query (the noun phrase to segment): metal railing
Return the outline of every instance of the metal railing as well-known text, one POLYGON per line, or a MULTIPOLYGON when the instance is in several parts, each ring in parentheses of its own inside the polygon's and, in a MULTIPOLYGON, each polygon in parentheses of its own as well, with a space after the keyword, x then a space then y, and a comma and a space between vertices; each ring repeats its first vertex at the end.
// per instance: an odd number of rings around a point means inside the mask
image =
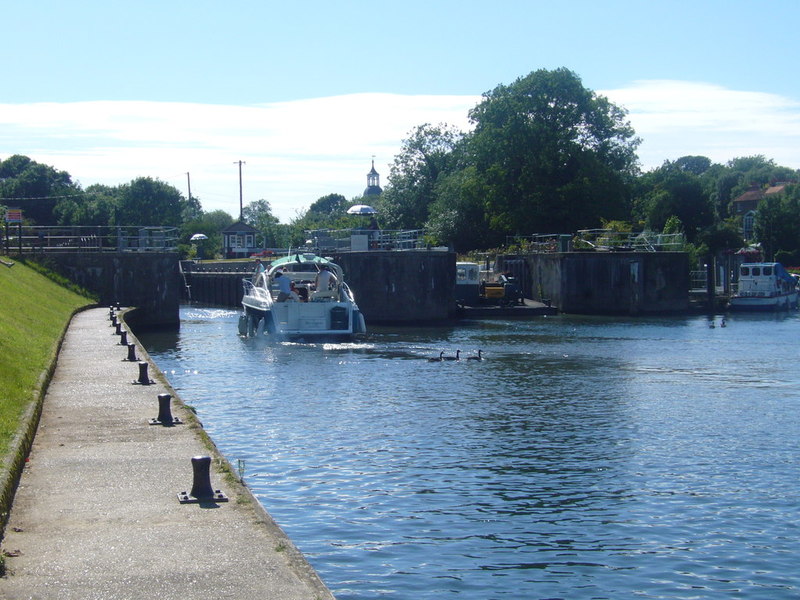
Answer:
POLYGON ((670 251, 682 251, 686 242, 682 233, 666 234, 649 231, 633 232, 620 232, 608 229, 586 229, 588 230, 578 230, 575 241, 576 250, 582 243, 595 250, 627 250, 645 252, 670 251))
POLYGON ((121 252, 167 252, 176 250, 180 232, 174 227, 135 226, 119 227, 97 226, 22 226, 8 225, 4 228, 0 228, 0 247, 5 253, 14 252, 99 252, 106 251, 121 252))
POLYGON ((332 230, 328 229, 319 229, 317 230, 306 230, 307 240, 305 246, 319 254, 349 251, 385 250, 409 250, 427 247, 424 240, 424 230, 387 230, 353 229, 332 230))

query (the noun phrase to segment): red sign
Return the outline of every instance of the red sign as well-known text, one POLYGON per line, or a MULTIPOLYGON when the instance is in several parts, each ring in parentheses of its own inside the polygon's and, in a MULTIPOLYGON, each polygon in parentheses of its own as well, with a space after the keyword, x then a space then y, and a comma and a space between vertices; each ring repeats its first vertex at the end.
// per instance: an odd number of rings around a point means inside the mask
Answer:
POLYGON ((7 209, 5 219, 7 223, 22 223, 22 209, 7 209))

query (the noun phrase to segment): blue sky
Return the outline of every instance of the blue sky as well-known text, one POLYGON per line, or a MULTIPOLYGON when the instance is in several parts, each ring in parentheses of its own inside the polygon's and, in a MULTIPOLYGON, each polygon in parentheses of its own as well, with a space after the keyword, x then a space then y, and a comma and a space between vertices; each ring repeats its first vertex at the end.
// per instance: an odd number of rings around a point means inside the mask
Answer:
POLYGON ((158 177, 186 192, 186 172, 190 173, 192 190, 207 210, 222 209, 238 215, 238 160, 243 160, 244 202, 267 199, 284 222, 321 196, 335 191, 351 198, 363 191, 372 157, 385 185, 392 160, 410 129, 425 122, 445 122, 467 129, 467 113, 484 92, 541 68, 568 67, 581 77, 585 85, 628 109, 632 124, 643 141, 639 154, 644 169, 687 154, 703 154, 720 163, 743 155, 762 154, 783 165, 800 169, 800 82, 796 76, 800 1, 665 1, 406 1, 401 3, 310 1, 299 3, 242 0, 237 3, 167 1, 67 3, 41 0, 3 7, 4 60, 0 78, 0 159, 19 153, 69 172, 84 185, 125 183, 138 176, 158 177))

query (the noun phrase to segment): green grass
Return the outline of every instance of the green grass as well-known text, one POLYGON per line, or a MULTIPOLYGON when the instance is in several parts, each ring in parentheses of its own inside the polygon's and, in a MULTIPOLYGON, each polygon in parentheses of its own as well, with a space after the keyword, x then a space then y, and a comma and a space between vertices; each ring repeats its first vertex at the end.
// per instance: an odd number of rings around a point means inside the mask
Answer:
POLYGON ((60 338, 72 315, 76 309, 94 303, 91 299, 62 286, 41 272, 17 261, 11 269, 0 263, 0 455, 5 455, 9 449, 9 444, 19 427, 21 418, 27 408, 35 399, 40 378, 53 362, 60 338))

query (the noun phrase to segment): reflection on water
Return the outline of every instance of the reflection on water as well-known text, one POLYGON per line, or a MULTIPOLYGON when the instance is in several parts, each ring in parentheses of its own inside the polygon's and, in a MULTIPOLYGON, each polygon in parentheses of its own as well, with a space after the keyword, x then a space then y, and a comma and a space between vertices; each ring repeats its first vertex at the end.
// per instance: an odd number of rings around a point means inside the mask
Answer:
POLYGON ((143 337, 146 346, 186 402, 192 404, 221 450, 233 461, 245 459, 247 483, 309 559, 338 598, 610 598, 799 597, 800 589, 793 568, 798 556, 798 421, 796 316, 731 316, 725 328, 709 328, 707 318, 621 320, 565 317, 469 323, 456 328, 374 329, 365 340, 348 344, 292 344, 237 337, 236 312, 184 308, 180 334, 143 337), (481 348, 485 361, 428 362, 440 352, 472 354, 481 348))

